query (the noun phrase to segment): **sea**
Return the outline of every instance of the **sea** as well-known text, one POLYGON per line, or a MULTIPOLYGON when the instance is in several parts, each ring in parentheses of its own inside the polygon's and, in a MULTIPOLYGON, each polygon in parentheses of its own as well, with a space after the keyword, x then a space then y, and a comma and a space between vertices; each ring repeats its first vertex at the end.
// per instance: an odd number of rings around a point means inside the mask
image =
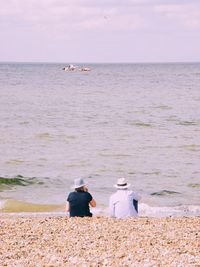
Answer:
POLYGON ((74 71, 64 71, 63 68, 70 63, 0 63, 0 214, 42 214, 65 215, 65 202, 75 178, 85 178, 89 191, 97 202, 97 208, 93 209, 94 215, 108 215, 109 196, 115 192, 114 185, 118 178, 125 177, 131 185, 130 189, 140 194, 139 209, 139 215, 152 217, 173 216, 200 216, 200 63, 143 63, 127 64, 123 63, 115 64, 75 64, 78 68, 74 71), (79 71, 80 67, 89 67, 91 71, 79 71))

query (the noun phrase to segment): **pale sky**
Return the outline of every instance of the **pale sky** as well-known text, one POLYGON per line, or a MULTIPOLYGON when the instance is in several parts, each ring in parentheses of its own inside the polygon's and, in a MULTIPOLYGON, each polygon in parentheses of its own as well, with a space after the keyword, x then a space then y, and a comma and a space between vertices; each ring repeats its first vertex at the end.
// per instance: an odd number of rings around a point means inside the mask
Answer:
POLYGON ((78 62, 165 62, 200 61, 200 0, 82 0, 0 0, 0 61, 39 62, 69 62, 73 63, 78 62))

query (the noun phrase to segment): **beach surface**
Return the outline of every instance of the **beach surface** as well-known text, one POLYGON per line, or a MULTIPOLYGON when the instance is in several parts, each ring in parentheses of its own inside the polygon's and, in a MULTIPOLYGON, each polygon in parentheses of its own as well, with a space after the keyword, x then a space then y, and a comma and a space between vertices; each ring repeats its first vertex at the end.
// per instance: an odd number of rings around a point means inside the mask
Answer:
POLYGON ((139 267, 152 266, 200 266, 200 217, 164 218, 134 218, 120 220, 112 218, 101 217, 85 218, 54 217, 36 216, 10 216, 4 215, 0 217, 1 222, 0 231, 0 266, 50 266, 115 266, 135 266, 139 267))

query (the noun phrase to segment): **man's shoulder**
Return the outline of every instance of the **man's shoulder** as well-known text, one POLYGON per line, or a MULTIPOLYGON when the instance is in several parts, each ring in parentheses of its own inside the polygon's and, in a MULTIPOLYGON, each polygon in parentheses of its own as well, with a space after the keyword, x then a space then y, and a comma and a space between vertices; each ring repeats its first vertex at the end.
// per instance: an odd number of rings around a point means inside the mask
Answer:
POLYGON ((131 190, 118 190, 109 197, 111 198, 117 198, 121 196, 135 196, 135 192, 131 190))
POLYGON ((85 199, 86 200, 91 201, 93 197, 92 196, 89 192, 81 192, 80 195, 81 199, 85 199))
POLYGON ((119 192, 117 191, 110 196, 110 200, 114 200, 118 198, 119 198, 119 192))
POLYGON ((128 190, 127 193, 131 195, 134 194, 134 191, 130 190, 128 190))
POLYGON ((72 196, 76 194, 76 192, 74 191, 72 192, 71 193, 70 191, 69 196, 72 196))
POLYGON ((138 193, 135 192, 131 190, 129 192, 130 196, 132 196, 135 200, 139 200, 140 199, 140 195, 139 197, 138 193))
POLYGON ((72 200, 74 197, 74 193, 76 192, 71 192, 68 194, 67 201, 68 201, 72 200))
POLYGON ((90 193, 86 191, 87 192, 82 192, 86 195, 92 195, 90 193))

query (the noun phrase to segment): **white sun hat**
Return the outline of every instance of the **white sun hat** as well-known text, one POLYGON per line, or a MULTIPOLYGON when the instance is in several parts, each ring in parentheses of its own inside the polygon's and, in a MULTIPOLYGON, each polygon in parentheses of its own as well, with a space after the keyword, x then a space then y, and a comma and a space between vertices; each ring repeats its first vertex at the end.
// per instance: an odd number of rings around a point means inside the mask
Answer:
POLYGON ((74 180, 74 185, 73 183, 72 189, 75 189, 80 188, 84 186, 86 186, 86 184, 84 180, 85 179, 79 178, 74 180))
POLYGON ((114 185, 115 188, 122 189, 126 189, 131 186, 129 185, 131 184, 128 184, 125 178, 120 178, 117 180, 117 184, 114 185))

